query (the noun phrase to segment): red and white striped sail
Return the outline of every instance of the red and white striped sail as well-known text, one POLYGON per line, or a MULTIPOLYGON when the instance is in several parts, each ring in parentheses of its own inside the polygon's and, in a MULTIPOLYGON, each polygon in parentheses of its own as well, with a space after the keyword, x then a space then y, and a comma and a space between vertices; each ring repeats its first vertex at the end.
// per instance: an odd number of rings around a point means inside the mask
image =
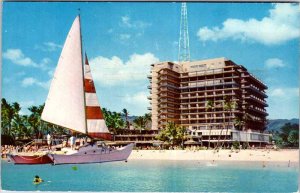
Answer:
POLYGON ((83 80, 83 66, 81 44, 80 19, 78 15, 73 23, 71 28, 68 34, 61 53, 51 84, 50 88, 43 112, 41 118, 45 121, 61 126, 83 133, 86 133, 86 125, 84 93, 83 80))
POLYGON ((95 87, 92 76, 90 67, 87 56, 85 54, 85 73, 84 78, 85 95, 86 109, 87 129, 88 135, 94 138, 100 138, 102 139, 111 140, 111 134, 110 134, 105 122, 103 114, 98 100, 95 87))

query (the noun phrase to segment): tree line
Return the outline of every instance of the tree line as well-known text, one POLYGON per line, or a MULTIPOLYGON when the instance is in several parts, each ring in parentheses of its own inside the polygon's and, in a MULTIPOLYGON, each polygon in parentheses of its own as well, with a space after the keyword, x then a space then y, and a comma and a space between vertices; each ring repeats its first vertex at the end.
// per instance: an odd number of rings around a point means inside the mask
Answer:
MULTIPOLYGON (((35 138, 38 139, 42 137, 49 132, 53 135, 61 136, 62 135, 68 135, 71 133, 68 129, 46 122, 41 120, 41 116, 44 106, 45 105, 32 106, 27 109, 31 112, 27 115, 21 114, 21 105, 17 102, 9 103, 5 98, 1 98, 1 135, 10 137, 13 141, 23 139, 31 139, 35 138)), ((151 121, 151 113, 146 113, 145 115, 136 117, 133 121, 132 124, 129 121, 129 113, 127 109, 123 109, 122 112, 116 112, 103 108, 102 111, 108 128, 113 134, 117 134, 123 129, 129 129, 131 124, 132 125, 134 129, 144 130, 145 129, 150 129, 151 121)))
POLYGON ((279 131, 275 131, 273 130, 271 131, 272 137, 272 141, 274 141, 276 145, 283 148, 286 147, 290 147, 299 148, 299 124, 295 124, 287 123, 285 125, 281 127, 279 131))
MULTIPOLYGON (((30 115, 23 115, 20 113, 21 109, 20 104, 16 102, 10 103, 2 97, 1 104, 1 135, 8 136, 14 140, 25 139, 42 138, 42 136, 50 132, 54 135, 60 136, 63 135, 69 135, 70 131, 64 128, 41 120, 41 116, 44 106, 45 105, 33 106, 28 108, 30 115)), ((135 117, 131 124, 129 120, 129 112, 125 108, 120 112, 111 111, 105 108, 102 109, 106 124, 112 134, 118 134, 123 133, 124 129, 129 129, 131 125, 133 129, 144 130, 150 130, 151 126, 151 114, 147 113, 142 116, 135 117)), ((295 124, 287 123, 282 127, 280 131, 271 131, 273 141, 280 147, 299 147, 299 124, 295 124)), ((161 130, 157 138, 162 141, 167 142, 173 146, 176 145, 183 145, 183 143, 187 138, 187 130, 183 127, 171 122, 170 121, 165 128, 161 130)), ((237 104, 228 99, 225 99, 223 106, 230 118, 233 111, 237 107, 237 104)), ((234 121, 234 126, 241 130, 242 128, 251 117, 246 115, 243 117, 237 117, 234 121)), ((206 104, 206 111, 209 112, 214 111, 214 102, 209 100, 206 104)), ((221 132, 225 129, 225 133, 227 134, 229 125, 224 123, 221 132)), ((212 116, 208 125, 209 131, 213 130, 211 124, 213 120, 212 116)), ((210 146, 210 136, 209 134, 208 146, 210 146)), ((218 147, 221 134, 218 138, 218 147)), ((222 147, 224 142, 219 145, 222 147)))

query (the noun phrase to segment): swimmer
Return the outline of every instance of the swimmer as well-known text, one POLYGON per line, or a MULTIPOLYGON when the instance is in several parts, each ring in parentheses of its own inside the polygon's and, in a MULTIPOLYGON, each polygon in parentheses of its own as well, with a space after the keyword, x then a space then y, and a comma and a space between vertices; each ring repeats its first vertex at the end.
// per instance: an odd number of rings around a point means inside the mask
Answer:
POLYGON ((33 181, 34 184, 39 184, 44 181, 37 175, 36 175, 33 181))

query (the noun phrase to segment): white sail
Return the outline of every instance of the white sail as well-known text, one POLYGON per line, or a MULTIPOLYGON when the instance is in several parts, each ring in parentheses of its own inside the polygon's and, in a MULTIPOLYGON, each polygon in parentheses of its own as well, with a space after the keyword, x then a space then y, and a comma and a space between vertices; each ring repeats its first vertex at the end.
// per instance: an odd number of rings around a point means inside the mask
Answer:
POLYGON ((72 25, 67 37, 58 62, 50 88, 49 92, 42 115, 42 120, 61 126, 83 133, 86 133, 86 126, 85 103, 84 94, 83 71, 83 65, 81 44, 80 19, 78 15, 72 25))

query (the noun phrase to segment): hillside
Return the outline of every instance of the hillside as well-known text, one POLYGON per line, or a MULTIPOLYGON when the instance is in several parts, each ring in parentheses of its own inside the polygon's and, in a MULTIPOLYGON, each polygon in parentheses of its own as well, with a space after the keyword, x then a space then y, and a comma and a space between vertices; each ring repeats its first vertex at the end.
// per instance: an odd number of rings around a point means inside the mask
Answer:
POLYGON ((295 124, 299 124, 299 119, 289 119, 291 120, 285 119, 276 119, 272 120, 268 120, 267 129, 269 131, 273 130, 278 131, 279 131, 281 127, 285 125, 287 123, 295 124))

